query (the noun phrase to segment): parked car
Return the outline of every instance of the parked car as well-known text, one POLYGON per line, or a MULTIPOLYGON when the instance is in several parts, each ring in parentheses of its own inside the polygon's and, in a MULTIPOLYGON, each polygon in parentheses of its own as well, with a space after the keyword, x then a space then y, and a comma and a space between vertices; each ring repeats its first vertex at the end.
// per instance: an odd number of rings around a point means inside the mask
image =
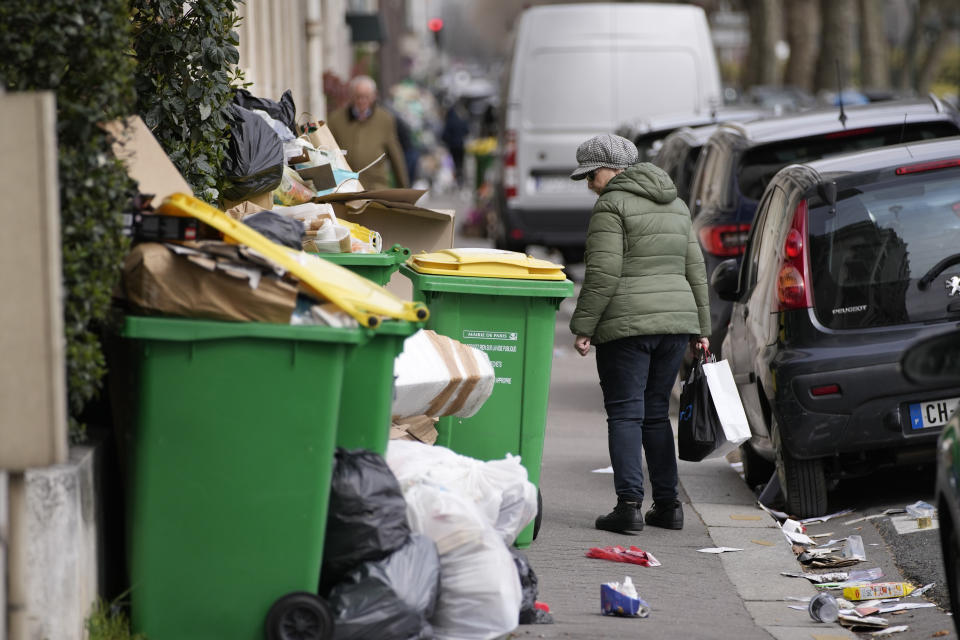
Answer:
POLYGON ((709 113, 722 103, 720 75, 704 9, 693 5, 638 3, 573 3, 536 6, 524 10, 519 21, 501 102, 504 121, 500 129, 502 157, 495 182, 494 242, 498 248, 520 250, 531 244, 555 247, 562 251, 567 262, 580 261, 595 197, 583 184, 569 180, 578 144, 592 136, 607 133, 629 118, 654 116, 677 112, 709 113))
POLYGON ((712 286, 723 299, 734 302, 723 346, 753 434, 741 451, 748 484, 768 479, 774 462, 789 512, 800 517, 821 515, 827 511, 828 487, 836 479, 874 470, 877 466, 932 461, 937 435, 960 400, 960 384, 920 387, 908 381, 899 366, 901 354, 913 340, 957 325, 960 317, 960 137, 903 145, 788 166, 777 173, 764 192, 741 266, 733 257, 721 263, 712 275, 712 286))
POLYGON ((689 204, 690 190, 698 159, 705 143, 716 129, 717 124, 694 127, 682 127, 672 132, 664 138, 656 155, 652 162, 668 173, 676 186, 680 199, 689 204))
MULTIPOLYGON (((954 413, 940 434, 937 448, 935 506, 938 513, 941 548, 955 628, 960 633, 960 591, 960 498, 960 411, 954 413)), ((900 364, 906 377, 916 384, 932 388, 945 385, 960 385, 960 331, 952 330, 946 333, 921 340, 907 349, 900 364)))
POLYGON ((769 113, 760 109, 742 108, 725 108, 708 113, 679 113, 635 119, 622 124, 616 129, 615 133, 632 141, 637 147, 639 154, 639 161, 653 162, 662 146, 664 139, 673 132, 684 127, 699 127, 731 121, 749 121, 769 113))
MULTIPOLYGON (((831 108, 744 123, 721 123, 704 146, 699 158, 692 185, 689 204, 694 227, 703 251, 708 277, 721 261, 742 255, 759 199, 772 176, 788 164, 805 162, 837 154, 906 142, 950 136, 960 134, 960 116, 954 108, 931 96, 931 99, 871 104, 846 108, 842 119, 840 110, 831 108)), ((720 349, 730 316, 730 303, 719 298, 711 287, 710 294, 712 334, 710 342, 720 349)))

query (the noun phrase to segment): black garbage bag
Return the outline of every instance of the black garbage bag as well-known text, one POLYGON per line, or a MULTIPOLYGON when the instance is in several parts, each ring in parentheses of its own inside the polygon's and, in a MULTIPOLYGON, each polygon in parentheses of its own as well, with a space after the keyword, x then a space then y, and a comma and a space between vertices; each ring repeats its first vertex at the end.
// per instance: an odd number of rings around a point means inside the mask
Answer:
POLYGON ((247 199, 254 195, 272 191, 279 186, 283 174, 284 160, 283 146, 279 137, 265 120, 243 107, 233 104, 230 108, 230 138, 226 155, 222 167, 225 178, 225 184, 222 195, 226 199, 237 201, 247 199))
POLYGON ((262 211, 244 218, 242 222, 276 243, 298 250, 302 250, 302 244, 305 231, 302 223, 298 221, 270 211, 262 211))
POLYGON ((536 608, 535 604, 538 593, 538 580, 536 575, 525 555, 517 549, 510 547, 520 580, 522 591, 522 598, 519 619, 519 624, 551 624, 555 621, 550 613, 536 608))
POLYGON ((237 89, 234 95, 233 103, 249 110, 263 110, 274 119, 286 125, 294 136, 298 135, 296 128, 296 109, 291 90, 287 89, 283 93, 279 102, 264 98, 257 97, 245 89, 237 89))
POLYGON ((434 542, 426 536, 414 533, 405 545, 389 556, 379 561, 364 563, 346 575, 343 581, 333 587, 328 598, 335 615, 336 640, 357 638, 394 638, 427 639, 433 637, 433 630, 427 621, 433 613, 440 588, 440 568, 439 557, 434 542))
POLYGON ((398 482, 381 455, 367 450, 359 449, 351 451, 338 447, 335 456, 320 584, 320 595, 326 594, 333 585, 341 581, 345 574, 364 562, 379 560, 388 556, 404 545, 410 536, 410 529, 406 513, 406 504, 398 482))

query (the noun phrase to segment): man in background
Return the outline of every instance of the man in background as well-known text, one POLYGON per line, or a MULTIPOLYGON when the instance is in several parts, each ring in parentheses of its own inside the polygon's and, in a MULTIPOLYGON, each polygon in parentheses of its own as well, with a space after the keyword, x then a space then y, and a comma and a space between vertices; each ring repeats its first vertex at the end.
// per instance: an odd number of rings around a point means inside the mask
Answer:
POLYGON ((347 160, 353 170, 358 171, 376 161, 384 153, 387 157, 374 164, 361 173, 360 181, 368 191, 393 187, 407 188, 409 184, 404 155, 398 139, 396 120, 386 109, 377 104, 377 87, 373 79, 368 76, 356 76, 349 83, 350 98, 346 106, 330 114, 327 124, 340 147, 347 152, 347 160), (391 184, 387 161, 393 171, 395 184, 391 184))

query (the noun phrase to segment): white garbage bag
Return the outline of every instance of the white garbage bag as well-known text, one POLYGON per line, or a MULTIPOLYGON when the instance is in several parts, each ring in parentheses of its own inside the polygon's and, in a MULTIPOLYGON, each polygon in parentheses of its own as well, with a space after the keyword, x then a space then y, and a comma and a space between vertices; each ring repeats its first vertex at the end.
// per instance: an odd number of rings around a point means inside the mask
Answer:
POLYGON ((537 488, 527 480, 527 470, 521 465, 520 458, 509 454, 503 459, 486 462, 460 455, 447 448, 409 441, 394 440, 389 443, 386 457, 388 465, 403 487, 424 480, 437 484, 473 502, 489 524, 493 526, 507 544, 512 544, 521 531, 535 518, 537 510, 537 488))
POLYGON ((522 591, 518 573, 511 554, 503 540, 473 503, 459 494, 425 480, 406 484, 404 492, 411 529, 430 537, 436 544, 440 559, 440 591, 435 611, 430 621, 438 640, 492 640, 517 628, 522 599, 522 591))

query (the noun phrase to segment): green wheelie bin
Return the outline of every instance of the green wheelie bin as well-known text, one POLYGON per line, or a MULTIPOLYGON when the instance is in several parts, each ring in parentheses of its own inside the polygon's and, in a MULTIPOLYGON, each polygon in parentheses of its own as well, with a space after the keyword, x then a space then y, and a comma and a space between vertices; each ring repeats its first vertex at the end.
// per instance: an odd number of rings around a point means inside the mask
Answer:
MULTIPOLYGON (((561 266, 518 253, 483 249, 453 249, 430 254, 414 255, 400 271, 413 282, 414 299, 426 303, 432 311, 427 328, 486 352, 490 358, 496 376, 493 393, 480 410, 470 418, 444 417, 439 420, 437 443, 464 455, 485 460, 502 458, 508 453, 520 456, 529 478, 538 488, 546 422, 556 317, 560 302, 574 293, 573 283, 564 276, 561 266)), ((528 547, 533 539, 534 527, 532 523, 518 537, 514 545, 521 548, 528 547)))
POLYGON ((389 251, 378 253, 317 253, 317 255, 329 261, 344 267, 355 273, 364 277, 381 286, 385 286, 389 282, 392 275, 399 269, 400 265, 410 257, 410 250, 396 243, 389 251))
POLYGON ((336 446, 351 449, 364 448, 385 456, 391 424, 395 359, 402 352, 405 339, 417 330, 422 324, 396 320, 382 322, 366 344, 360 345, 349 355, 345 366, 344 383, 341 397, 336 446))
POLYGON ((321 567, 334 450, 345 364, 350 351, 368 339, 368 330, 128 316, 121 337, 133 403, 128 434, 131 453, 128 531, 133 629, 153 640, 266 639, 287 638, 284 629, 304 627, 314 630, 310 638, 332 638, 333 619, 325 602, 316 595, 321 567))

